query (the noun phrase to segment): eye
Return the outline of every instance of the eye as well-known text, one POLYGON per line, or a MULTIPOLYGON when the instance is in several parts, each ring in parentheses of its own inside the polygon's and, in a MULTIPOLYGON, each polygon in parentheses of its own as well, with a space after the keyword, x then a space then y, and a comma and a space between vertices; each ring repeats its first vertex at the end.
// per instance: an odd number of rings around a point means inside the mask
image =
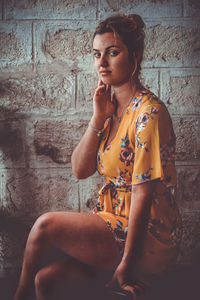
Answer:
POLYGON ((101 53, 97 52, 94 52, 93 54, 95 58, 100 58, 101 57, 101 53))
POLYGON ((117 56, 119 53, 119 51, 115 50, 110 50, 109 53, 111 56, 117 56))

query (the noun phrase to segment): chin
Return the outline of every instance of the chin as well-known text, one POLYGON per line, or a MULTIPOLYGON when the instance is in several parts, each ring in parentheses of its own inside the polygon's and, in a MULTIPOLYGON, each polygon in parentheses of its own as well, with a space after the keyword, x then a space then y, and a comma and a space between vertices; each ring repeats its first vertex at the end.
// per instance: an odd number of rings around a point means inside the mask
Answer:
POLYGON ((104 84, 112 85, 112 80, 107 79, 109 78, 101 77, 101 81, 102 80, 104 84))

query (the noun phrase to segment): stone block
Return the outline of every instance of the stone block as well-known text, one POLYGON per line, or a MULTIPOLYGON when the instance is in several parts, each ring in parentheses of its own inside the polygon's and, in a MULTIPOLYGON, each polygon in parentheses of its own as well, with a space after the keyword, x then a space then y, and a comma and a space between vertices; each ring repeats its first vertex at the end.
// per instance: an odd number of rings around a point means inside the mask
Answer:
POLYGON ((31 22, 1 22, 0 27, 0 67, 13 66, 17 66, 23 64, 32 63, 32 31, 31 22))
POLYGON ((13 169, 1 170, 1 202, 1 210, 13 217, 17 217, 26 218, 30 220, 34 219, 43 213, 50 211, 58 211, 62 210, 71 211, 79 211, 78 182, 72 175, 70 169, 47 169, 41 168, 39 169, 13 169), (3 176, 7 178, 7 181, 2 181, 3 176))
POLYGON ((99 175, 97 171, 94 175, 87 179, 81 180, 79 182, 80 205, 80 211, 85 212, 92 212, 99 197, 98 192, 103 185, 104 181, 105 181, 104 177, 99 175))
POLYGON ((190 263, 194 262, 198 260, 199 262, 200 248, 200 225, 199 227, 200 219, 200 211, 194 212, 195 211, 182 215, 183 227, 183 231, 181 247, 180 249, 179 262, 186 263, 190 263))
POLYGON ((53 1, 45 0, 19 0, 17 1, 13 0, 9 0, 11 1, 6 1, 7 7, 6 6, 7 12, 7 18, 10 19, 73 19, 88 18, 93 20, 96 19, 96 14, 97 4, 95 0, 72 0, 74 1, 68 0, 51 0, 53 1))
POLYGON ((3 1, 1 0, 0 3, 0 19, 4 19, 4 12, 3 5, 3 1))
POLYGON ((180 209, 187 212, 193 210, 193 211, 200 210, 199 185, 200 187, 200 166, 179 166, 179 164, 176 168, 177 172, 177 199, 180 209))
POLYGON ((83 72, 85 73, 79 73, 77 76, 77 92, 78 90, 77 97, 77 104, 76 108, 79 110, 88 111, 92 112, 93 110, 93 96, 98 83, 98 77, 96 73, 89 73, 83 72))
POLYGON ((40 74, 32 72, 23 76, 19 73, 20 74, 12 74, 7 78, 2 75, 1 78, 0 88, 1 92, 0 98, 1 106, 1 114, 11 113, 15 114, 22 113, 26 113, 43 114, 48 115, 53 113, 58 114, 65 113, 71 109, 73 110, 75 105, 75 93, 74 88, 75 82, 74 75, 70 73, 62 74, 54 72, 48 72, 46 73, 40 73, 40 74))
POLYGON ((1 120, 0 123, 0 168, 10 168, 25 167, 26 164, 27 150, 26 129, 26 124, 25 120, 17 120, 13 121, 5 120, 6 121, 1 120))
POLYGON ((181 16, 182 9, 182 5, 181 1, 177 0, 173 1, 174 0, 136 0, 132 1, 128 0, 108 0, 104 1, 100 1, 100 18, 103 19, 106 17, 116 13, 123 13, 128 14, 135 13, 140 15, 144 18, 157 18, 168 17, 168 16, 172 17, 176 17, 181 16))
POLYGON ((199 17, 200 15, 200 4, 199 0, 184 0, 183 5, 184 3, 184 11, 183 13, 185 17, 199 17))
POLYGON ((59 165, 65 165, 71 162, 71 155, 73 150, 80 140, 85 131, 89 121, 79 120, 72 120, 66 121, 60 120, 41 120, 35 123, 34 136, 35 160, 33 156, 32 165, 33 163, 35 167, 37 163, 37 160, 40 166, 43 160, 43 163, 53 162, 59 165))
POLYGON ((195 21, 191 22, 187 21, 172 21, 169 23, 163 21, 159 23, 147 22, 146 33, 145 47, 144 60, 144 67, 175 67, 173 66, 181 67, 189 67, 193 66, 195 67, 200 66, 200 42, 198 38, 200 34, 200 29, 199 25, 195 21))
POLYGON ((159 71, 156 69, 150 69, 142 68, 141 75, 141 81, 145 88, 147 88, 151 90, 155 95, 159 96, 160 91, 159 90, 159 71))
POLYGON ((36 23, 34 28, 35 36, 35 44, 36 62, 41 63, 51 63, 57 61, 61 61, 64 68, 71 68, 75 72, 79 71, 79 69, 87 69, 91 66, 92 69, 92 58, 91 54, 92 44, 92 36, 95 26, 95 22, 82 21, 82 22, 73 21, 69 22, 59 21, 53 21, 43 22, 41 21, 36 23))
POLYGON ((182 69, 161 70, 161 97, 166 104, 171 114, 196 114, 200 113, 200 105, 199 101, 200 95, 200 88, 199 84, 200 80, 200 69, 186 69, 182 68, 182 69))
POLYGON ((11 218, 5 215, 1 211, 0 222, 0 276, 1 278, 5 276, 8 272, 13 273, 21 266, 25 244, 30 228, 27 224, 23 223, 22 221, 15 218, 11 218))
POLYGON ((176 142, 176 160, 185 161, 183 160, 190 161, 196 161, 200 158, 200 154, 198 138, 199 134, 199 118, 194 116, 183 116, 181 117, 173 117, 173 125, 175 132, 177 141, 176 142))

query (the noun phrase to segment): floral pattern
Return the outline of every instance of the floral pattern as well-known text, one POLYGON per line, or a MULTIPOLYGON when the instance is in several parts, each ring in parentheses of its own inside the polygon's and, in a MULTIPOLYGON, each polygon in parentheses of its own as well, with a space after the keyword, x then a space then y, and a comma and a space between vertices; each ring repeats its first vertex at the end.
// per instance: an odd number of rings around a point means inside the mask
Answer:
POLYGON ((148 112, 146 112, 140 115, 139 116, 136 122, 136 134, 138 134, 143 130, 144 130, 147 124, 149 119, 151 118, 152 120, 154 119, 153 114, 157 114, 158 112, 158 110, 156 108, 152 107, 150 113, 148 112))
MULTIPOLYGON (((171 191, 176 184, 176 175, 174 163, 175 141, 175 136, 173 131, 171 119, 165 106, 154 94, 147 90, 143 90, 131 103, 123 117, 118 130, 117 137, 106 148, 105 145, 109 135, 111 122, 108 122, 104 135, 101 141, 97 158, 97 166, 100 174, 106 176, 106 182, 99 192, 99 199, 94 212, 104 219, 114 234, 116 241, 122 254, 128 229, 128 221, 131 202, 132 185, 139 184, 148 181, 158 179, 157 184, 153 200, 151 206, 151 211, 148 223, 147 240, 153 242, 148 245, 148 250, 144 241, 142 256, 144 258, 146 254, 151 255, 151 260, 155 260, 155 269, 157 264, 156 251, 163 255, 163 265, 168 265, 171 260, 177 255, 178 247, 181 237, 181 220, 174 196, 171 191), (166 255, 166 250, 168 246, 168 255, 166 255)), ((149 267, 147 263, 144 268, 149 267)))
POLYGON ((120 157, 119 157, 122 162, 124 162, 126 166, 127 166, 131 165, 129 164, 134 161, 134 153, 132 148, 128 147, 129 143, 129 141, 126 133, 126 136, 123 138, 121 140, 122 143, 121 144, 122 149, 120 153, 120 157))

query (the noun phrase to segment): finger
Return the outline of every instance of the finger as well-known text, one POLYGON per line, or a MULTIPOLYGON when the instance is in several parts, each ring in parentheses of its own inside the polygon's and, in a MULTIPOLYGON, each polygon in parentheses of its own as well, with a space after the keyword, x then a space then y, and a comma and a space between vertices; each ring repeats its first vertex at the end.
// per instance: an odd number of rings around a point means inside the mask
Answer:
POLYGON ((136 299, 137 294, 133 286, 129 285, 127 285, 123 287, 123 290, 127 291, 133 295, 133 299, 136 299))
POLYGON ((95 92, 97 96, 98 95, 105 93, 106 89, 106 88, 104 84, 100 85, 96 88, 95 92))
POLYGON ((134 283, 134 287, 139 290, 144 292, 152 286, 147 282, 142 280, 138 280, 134 283))
POLYGON ((100 86, 104 85, 105 87, 105 85, 103 81, 101 80, 99 80, 98 85, 99 86, 100 86))
POLYGON ((107 285, 104 285, 108 288, 112 287, 114 284, 115 280, 112 279, 112 280, 105 284, 107 285))
POLYGON ((110 287, 114 285, 116 283, 116 279, 114 275, 111 280, 104 286, 109 287, 110 287))
POLYGON ((107 84, 106 86, 106 90, 108 94, 111 94, 111 86, 107 84))
POLYGON ((114 92, 111 96, 111 102, 114 104, 116 104, 116 100, 114 92))

